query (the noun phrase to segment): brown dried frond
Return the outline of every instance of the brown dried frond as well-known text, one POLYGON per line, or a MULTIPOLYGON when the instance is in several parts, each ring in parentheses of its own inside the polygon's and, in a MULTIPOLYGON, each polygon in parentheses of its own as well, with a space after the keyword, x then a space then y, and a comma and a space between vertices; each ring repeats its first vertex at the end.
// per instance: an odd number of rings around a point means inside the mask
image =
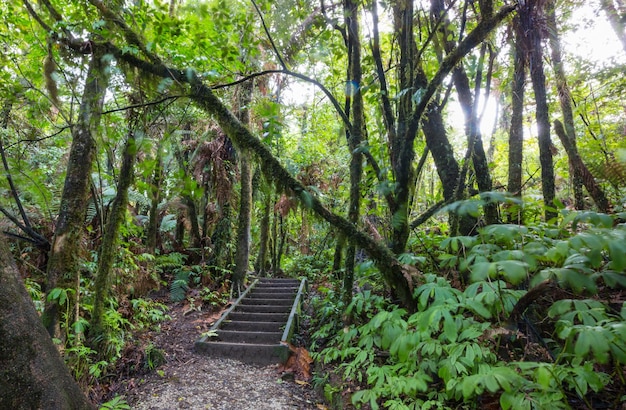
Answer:
POLYGON ((213 140, 202 143, 198 145, 194 159, 192 171, 195 178, 208 186, 213 192, 217 202, 221 205, 225 203, 231 198, 234 166, 233 164, 234 150, 230 141, 220 129, 216 136, 213 140))
POLYGON ((597 179, 606 180, 614 186, 617 187, 626 187, 626 162, 617 159, 613 153, 610 153, 604 161, 590 161, 588 166, 591 172, 597 179))
POLYGON ((283 194, 279 199, 275 205, 274 210, 282 216, 284 217, 287 216, 290 211, 297 209, 297 201, 293 198, 283 194))

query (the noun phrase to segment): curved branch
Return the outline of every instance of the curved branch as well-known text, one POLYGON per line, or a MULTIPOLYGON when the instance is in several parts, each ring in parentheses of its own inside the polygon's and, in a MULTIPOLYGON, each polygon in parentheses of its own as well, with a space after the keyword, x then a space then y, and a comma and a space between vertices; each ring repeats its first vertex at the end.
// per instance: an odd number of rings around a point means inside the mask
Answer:
POLYGON ((265 32, 271 44, 273 50, 280 63, 281 67, 285 70, 287 70, 287 67, 281 55, 278 50, 266 24, 264 17, 255 0, 251 0, 251 1, 255 8, 260 18, 265 32))
POLYGON ((348 117, 337 100, 327 88, 318 81, 307 76, 287 69, 276 69, 274 70, 265 70, 247 75, 239 79, 229 83, 211 86, 210 89, 213 90, 230 87, 260 76, 272 74, 282 74, 294 77, 317 86, 327 97, 343 121, 346 128, 351 129, 351 124, 348 117))
POLYGON ((161 99, 144 103, 135 104, 122 107, 105 111, 100 114, 109 114, 117 112, 124 111, 131 109, 140 108, 157 105, 167 101, 172 100, 176 101, 178 99, 182 97, 189 97, 186 95, 175 95, 171 96, 167 96, 161 99))

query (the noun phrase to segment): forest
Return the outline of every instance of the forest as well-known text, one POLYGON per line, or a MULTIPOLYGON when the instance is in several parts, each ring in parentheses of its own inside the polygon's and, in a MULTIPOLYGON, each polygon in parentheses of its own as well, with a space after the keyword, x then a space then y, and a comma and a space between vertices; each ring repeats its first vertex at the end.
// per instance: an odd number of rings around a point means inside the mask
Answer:
POLYGON ((131 408, 109 386, 113 374, 128 373, 126 352, 139 352, 144 370, 158 367, 158 351, 137 335, 159 329, 172 305, 218 312, 257 276, 307 278, 309 285, 306 347, 314 360, 310 383, 330 408, 407 409, 616 409, 626 406, 626 43, 626 2, 622 0, 26 0, 0 2, 0 158, 0 408, 131 408))

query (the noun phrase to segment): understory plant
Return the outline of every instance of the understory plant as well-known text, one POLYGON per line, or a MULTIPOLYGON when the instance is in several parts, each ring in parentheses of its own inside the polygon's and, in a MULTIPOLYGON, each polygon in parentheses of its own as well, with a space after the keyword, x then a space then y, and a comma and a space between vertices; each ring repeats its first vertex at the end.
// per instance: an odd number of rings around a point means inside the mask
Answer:
POLYGON ((316 310, 321 325, 313 337, 314 358, 322 363, 336 364, 337 380, 345 380, 343 386, 325 386, 326 397, 332 401, 333 394, 351 392, 351 403, 358 407, 366 404, 373 409, 476 409, 495 407, 506 409, 615 408, 626 399, 624 368, 626 361, 626 305, 619 296, 626 285, 626 227, 620 222, 625 215, 610 216, 591 212, 564 212, 560 225, 494 225, 481 228, 478 235, 444 238, 427 258, 415 258, 424 274, 422 284, 414 290, 415 312, 411 314, 367 290, 356 294, 348 308, 339 312, 328 308, 316 310), (353 321, 340 321, 341 315, 352 317, 353 321), (328 319, 330 313, 336 313, 336 319, 328 319))

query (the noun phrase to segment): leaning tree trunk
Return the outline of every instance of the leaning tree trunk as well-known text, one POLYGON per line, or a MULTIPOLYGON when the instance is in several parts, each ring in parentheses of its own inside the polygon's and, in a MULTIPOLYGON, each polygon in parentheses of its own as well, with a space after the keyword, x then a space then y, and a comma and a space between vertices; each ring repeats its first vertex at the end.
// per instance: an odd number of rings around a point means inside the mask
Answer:
MULTIPOLYGON (((94 53, 91 57, 77 123, 72 130, 72 142, 64 186, 61 198, 60 211, 56 225, 52 247, 47 270, 46 295, 46 300, 51 291, 58 286, 60 278, 70 276, 75 279, 79 273, 78 258, 87 206, 90 179, 95 153, 94 133, 100 120, 105 92, 108 83, 108 79, 105 73, 108 68, 108 60, 103 58, 101 53, 94 53)), ((54 301, 47 301, 43 317, 44 324, 52 337, 58 334, 59 318, 58 304, 54 301)))
MULTIPOLYGON (((522 172, 523 150, 523 124, 524 102, 527 60, 527 54, 523 46, 523 40, 517 16, 516 16, 513 23, 516 33, 514 43, 514 69, 511 93, 511 121, 509 133, 508 174, 508 181, 507 188, 510 193, 517 197, 521 197, 522 192, 522 172)), ((508 212, 508 222, 521 224, 523 220, 521 211, 518 209, 508 212)))
MULTIPOLYGON (((565 136, 569 141, 575 151, 577 151, 576 144, 576 136, 572 104, 570 91, 562 61, 561 44, 557 27, 555 12, 555 5, 554 0, 547 2, 547 12, 548 38, 551 49, 552 65, 554 72, 563 119, 565 136)), ((572 156, 568 154, 570 171, 574 194, 575 209, 584 209, 583 177, 581 173, 581 168, 573 163, 572 156)))
MULTIPOLYGON (((117 250, 116 246, 118 239, 120 227, 124 220, 128 203, 128 191, 134 179, 134 166, 136 154, 136 135, 138 115, 135 109, 130 109, 129 114, 129 130, 123 155, 116 195, 113 201, 105 229, 98 259, 98 266, 94 289, 95 295, 90 331, 90 339, 95 340, 107 340, 102 337, 105 333, 103 317, 105 302, 109 292, 109 278, 116 256, 117 250)), ((131 101, 135 104, 139 101, 131 101)))
POLYGON ((0 237, 0 311, 0 409, 94 409, 76 383, 45 329, 23 284, 18 270, 11 254, 5 237, 0 237))
POLYGON ((614 4, 614 0, 601 0, 601 7, 605 12, 610 23, 614 31, 618 37, 622 45, 624 52, 626 52, 626 20, 624 17, 624 5, 622 1, 618 1, 622 9, 620 13, 614 4))
MULTIPOLYGON (((249 264, 250 234, 252 199, 252 175, 248 152, 239 150, 240 168, 240 199, 237 232, 236 237, 236 249, 234 262, 235 264, 233 272, 233 289, 236 289, 240 294, 244 283, 249 264)), ((249 80, 239 86, 238 101, 238 118, 245 126, 250 127, 250 123, 249 106, 252 99, 253 85, 253 81, 249 80)))
POLYGON ((603 191, 591 173, 582 160, 575 145, 573 143, 568 137, 561 121, 555 120, 555 131, 565 149, 572 166, 581 177, 584 184, 600 211, 606 213, 610 212, 611 207, 609 202, 603 191))

